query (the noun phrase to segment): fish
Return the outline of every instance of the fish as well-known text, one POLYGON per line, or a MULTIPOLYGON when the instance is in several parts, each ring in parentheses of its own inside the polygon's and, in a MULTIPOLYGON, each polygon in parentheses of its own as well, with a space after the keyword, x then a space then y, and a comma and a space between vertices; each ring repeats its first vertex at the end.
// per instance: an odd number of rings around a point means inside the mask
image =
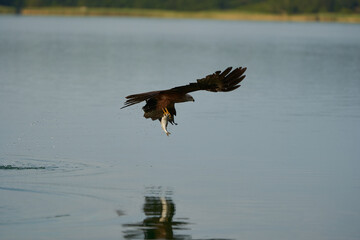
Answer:
POLYGON ((167 128, 169 120, 171 116, 169 113, 164 113, 163 117, 161 119, 161 126, 164 131, 168 137, 170 134, 171 133, 167 131, 167 128))

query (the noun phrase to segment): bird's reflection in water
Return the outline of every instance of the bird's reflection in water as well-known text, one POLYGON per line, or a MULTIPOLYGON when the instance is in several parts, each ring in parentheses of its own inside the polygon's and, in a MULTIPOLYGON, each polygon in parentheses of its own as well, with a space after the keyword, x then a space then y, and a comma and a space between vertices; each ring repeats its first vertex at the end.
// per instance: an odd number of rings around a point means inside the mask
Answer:
MULTIPOLYGON (((173 190, 165 190, 161 187, 152 187, 146 189, 145 202, 143 206, 143 211, 146 217, 141 222, 135 223, 123 224, 124 230, 124 239, 161 239, 178 240, 193 239, 191 235, 187 234, 177 234, 180 232, 185 232, 185 230, 190 230, 189 226, 188 218, 174 218, 175 212, 175 204, 172 199, 173 190)), ((125 215, 119 209, 117 212, 119 216, 125 215)), ((218 240, 228 240, 226 239, 221 239, 215 238, 218 240)))
POLYGON ((146 217, 142 222, 137 223, 123 224, 123 226, 126 230, 124 232, 124 238, 127 239, 188 239, 192 237, 188 235, 183 235, 175 234, 174 231, 180 230, 184 230, 188 229, 185 226, 189 223, 185 221, 187 219, 174 220, 175 210, 175 205, 171 197, 172 192, 168 190, 165 196, 163 193, 157 192, 152 189, 149 195, 145 197, 145 202, 143 206, 143 210, 146 217))

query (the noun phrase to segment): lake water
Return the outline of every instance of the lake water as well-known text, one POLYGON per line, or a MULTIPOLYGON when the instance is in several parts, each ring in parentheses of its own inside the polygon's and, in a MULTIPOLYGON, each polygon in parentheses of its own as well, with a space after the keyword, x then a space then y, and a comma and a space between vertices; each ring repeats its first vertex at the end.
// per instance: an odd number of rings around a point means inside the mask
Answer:
POLYGON ((290 23, 126 18, 80 17, 28 17, 0 16, 0 239, 26 239, 257 239, 324 239, 360 240, 360 25, 329 23, 290 23), (177 126, 169 126, 170 136, 165 135, 158 122, 143 118, 142 104, 120 110, 127 95, 147 91, 165 89, 195 81, 217 70, 223 70, 228 66, 247 66, 247 76, 238 90, 228 93, 194 92, 195 103, 177 104, 177 126))

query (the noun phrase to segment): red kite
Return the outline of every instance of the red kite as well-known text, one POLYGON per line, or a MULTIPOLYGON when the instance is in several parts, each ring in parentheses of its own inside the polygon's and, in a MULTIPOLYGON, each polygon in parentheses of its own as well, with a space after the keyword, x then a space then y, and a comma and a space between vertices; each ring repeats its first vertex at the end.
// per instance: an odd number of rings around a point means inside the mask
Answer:
POLYGON ((214 73, 187 85, 177 87, 165 90, 154 91, 131 95, 126 97, 127 100, 122 108, 128 107, 141 102, 146 101, 146 105, 142 108, 144 112, 144 117, 154 120, 160 120, 167 115, 171 114, 168 119, 171 124, 177 124, 173 121, 176 114, 175 103, 178 103, 190 101, 194 101, 194 98, 190 95, 188 93, 196 91, 203 90, 214 92, 227 92, 232 91, 240 87, 239 83, 247 76, 243 75, 247 68, 240 67, 233 70, 230 66, 222 72, 218 70, 214 73))

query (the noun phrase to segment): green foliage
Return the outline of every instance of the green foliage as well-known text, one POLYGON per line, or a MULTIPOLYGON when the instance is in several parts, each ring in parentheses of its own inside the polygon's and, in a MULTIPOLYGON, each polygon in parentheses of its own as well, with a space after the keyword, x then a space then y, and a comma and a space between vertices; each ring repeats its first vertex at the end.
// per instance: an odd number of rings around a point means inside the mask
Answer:
POLYGON ((195 11, 218 10, 241 10, 271 13, 285 13, 289 14, 304 13, 337 12, 360 13, 360 0, 205 0, 122 0, 0 0, 0 5, 5 6, 10 6, 15 8, 26 7, 59 7, 63 6, 68 7, 80 7, 84 6, 89 7, 114 8, 126 8, 149 9, 161 9, 179 11, 195 11))

